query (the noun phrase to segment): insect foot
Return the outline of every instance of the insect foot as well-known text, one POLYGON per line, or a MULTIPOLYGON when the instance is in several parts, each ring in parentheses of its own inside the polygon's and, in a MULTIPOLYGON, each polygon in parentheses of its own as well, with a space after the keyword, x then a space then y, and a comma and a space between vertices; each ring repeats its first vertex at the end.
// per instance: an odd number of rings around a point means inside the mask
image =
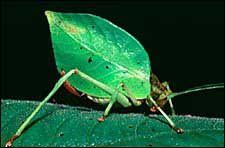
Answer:
POLYGON ((103 116, 102 114, 98 119, 99 122, 103 122, 105 118, 104 114, 103 116))
POLYGON ((150 110, 152 113, 156 113, 157 112, 157 108, 154 106, 150 108, 150 110))
POLYGON ((178 133, 176 134, 181 134, 185 131, 181 128, 178 128, 174 127, 172 128, 178 133))
POLYGON ((14 134, 6 144, 5 147, 11 147, 12 144, 14 140, 18 137, 20 137, 18 135, 14 134))

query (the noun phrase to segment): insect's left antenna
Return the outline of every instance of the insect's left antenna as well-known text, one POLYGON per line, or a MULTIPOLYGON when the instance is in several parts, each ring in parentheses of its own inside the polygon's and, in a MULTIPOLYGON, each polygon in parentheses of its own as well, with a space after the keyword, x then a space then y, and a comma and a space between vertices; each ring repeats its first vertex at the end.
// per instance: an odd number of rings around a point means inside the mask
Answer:
POLYGON ((207 90, 214 89, 224 88, 224 83, 216 83, 214 84, 208 84, 196 87, 191 88, 184 91, 178 92, 174 92, 167 96, 167 100, 170 100, 175 97, 180 95, 184 95, 185 94, 194 92, 207 90))

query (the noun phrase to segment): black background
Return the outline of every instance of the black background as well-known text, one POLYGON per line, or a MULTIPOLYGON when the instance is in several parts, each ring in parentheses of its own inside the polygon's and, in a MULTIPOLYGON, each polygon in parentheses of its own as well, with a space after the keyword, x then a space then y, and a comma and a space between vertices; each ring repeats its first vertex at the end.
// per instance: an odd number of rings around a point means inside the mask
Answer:
MULTIPOLYGON (((152 69, 162 81, 169 80, 172 90, 179 91, 192 87, 210 83, 224 82, 224 1, 211 1, 112 1, 84 1, 64 2, 58 1, 54 2, 22 1, 2 1, 1 6, 1 98, 8 99, 17 99, 42 100, 50 91, 59 77, 54 60, 50 37, 49 26, 44 11, 48 10, 65 12, 84 13, 91 13, 107 19, 124 29, 138 39, 149 53, 152 69)), ((224 89, 219 89, 190 94, 178 97, 174 100, 175 108, 178 114, 189 114, 213 117, 224 117, 224 89)), ((99 106, 82 98, 77 98, 71 95, 62 87, 53 98, 58 103, 78 105, 93 107, 99 106)))

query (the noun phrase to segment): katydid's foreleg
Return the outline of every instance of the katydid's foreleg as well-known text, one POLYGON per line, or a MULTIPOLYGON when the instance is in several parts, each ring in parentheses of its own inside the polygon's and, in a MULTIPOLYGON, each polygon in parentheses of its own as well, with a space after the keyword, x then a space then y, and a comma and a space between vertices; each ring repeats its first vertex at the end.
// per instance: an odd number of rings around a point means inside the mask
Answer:
MULTIPOLYGON (((76 96, 80 97, 82 95, 72 86, 71 85, 68 81, 67 79, 63 84, 64 86, 68 91, 76 96)), ((61 76, 65 75, 65 71, 63 69, 60 73, 61 76)))
POLYGON ((169 123, 169 124, 172 128, 173 129, 178 133, 179 133, 179 134, 183 132, 183 129, 179 128, 176 127, 174 123, 169 117, 158 105, 151 96, 148 96, 147 99, 147 101, 154 103, 153 104, 156 108, 166 119, 169 123))
POLYGON ((172 99, 167 100, 169 101, 169 103, 171 110, 171 114, 174 115, 175 115, 175 111, 173 106, 172 99))
POLYGON ((17 131, 10 139, 6 144, 5 146, 7 147, 11 146, 14 140, 21 135, 21 134, 27 126, 31 121, 32 119, 38 112, 41 108, 43 106, 47 103, 47 102, 55 93, 66 80, 73 74, 74 74, 75 70, 71 70, 58 80, 58 81, 55 85, 54 87, 44 100, 41 102, 40 103, 37 107, 25 121, 19 128, 17 131))

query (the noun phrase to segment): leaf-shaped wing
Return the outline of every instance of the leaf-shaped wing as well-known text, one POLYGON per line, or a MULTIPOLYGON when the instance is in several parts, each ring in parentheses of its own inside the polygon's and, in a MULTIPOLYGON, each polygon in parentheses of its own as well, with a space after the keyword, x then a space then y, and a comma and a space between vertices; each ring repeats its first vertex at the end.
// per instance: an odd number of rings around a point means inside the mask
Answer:
MULTIPOLYGON (((72 13, 63 13, 46 11, 46 13, 50 27, 52 41, 56 63, 58 71, 65 70, 66 72, 72 69, 77 68, 97 80, 115 89, 121 82, 125 83, 127 87, 133 94, 137 98, 145 98, 150 92, 150 87, 149 80, 151 69, 148 55, 142 45, 132 36, 121 28, 102 18, 90 14, 72 13)), ((109 97, 109 95, 100 89, 78 77, 74 76, 69 79, 69 81, 72 85, 79 90, 93 96, 100 97, 109 97)))

